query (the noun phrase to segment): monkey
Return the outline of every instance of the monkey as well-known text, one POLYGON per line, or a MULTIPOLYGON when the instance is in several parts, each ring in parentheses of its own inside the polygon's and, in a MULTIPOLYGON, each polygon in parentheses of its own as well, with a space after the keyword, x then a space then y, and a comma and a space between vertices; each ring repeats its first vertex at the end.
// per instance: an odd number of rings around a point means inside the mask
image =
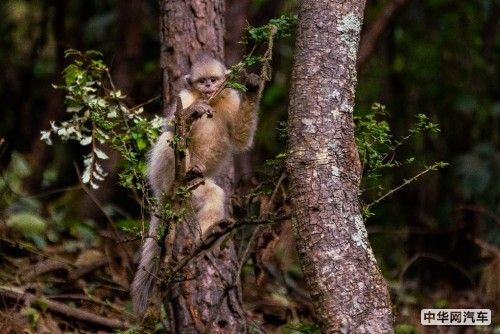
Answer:
MULTIPOLYGON (((258 109, 264 83, 258 75, 250 74, 245 81, 246 92, 241 93, 232 88, 224 87, 217 95, 213 96, 225 82, 230 72, 222 62, 207 54, 201 54, 193 64, 188 74, 183 77, 189 87, 179 93, 184 114, 194 110, 199 118, 193 122, 189 131, 186 158, 186 173, 187 179, 203 178, 203 182, 192 191, 191 199, 198 225, 198 234, 202 240, 209 230, 226 219, 224 205, 225 195, 223 189, 213 180, 220 170, 235 152, 242 152, 252 147, 258 119, 258 109)), ((131 293, 135 313, 141 320, 149 303, 153 282, 159 266, 158 262, 161 249, 156 240, 157 231, 161 223, 160 219, 152 215, 147 238, 141 250, 141 259, 131 287, 131 293)), ((172 192, 175 175, 175 162, 174 151, 170 144, 173 137, 172 129, 167 127, 150 152, 148 160, 148 178, 154 195, 164 202, 172 192)), ((175 101, 169 109, 173 111, 177 107, 175 101)))

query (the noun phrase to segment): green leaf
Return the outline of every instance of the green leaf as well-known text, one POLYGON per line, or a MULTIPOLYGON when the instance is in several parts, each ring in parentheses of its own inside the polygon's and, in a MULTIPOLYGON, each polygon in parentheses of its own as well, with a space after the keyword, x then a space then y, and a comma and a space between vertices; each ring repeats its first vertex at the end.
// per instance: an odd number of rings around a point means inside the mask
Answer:
POLYGON ((41 218, 37 215, 30 212, 20 212, 12 215, 7 219, 6 225, 15 229, 19 231, 24 235, 36 235, 42 233, 46 230, 46 222, 41 218))

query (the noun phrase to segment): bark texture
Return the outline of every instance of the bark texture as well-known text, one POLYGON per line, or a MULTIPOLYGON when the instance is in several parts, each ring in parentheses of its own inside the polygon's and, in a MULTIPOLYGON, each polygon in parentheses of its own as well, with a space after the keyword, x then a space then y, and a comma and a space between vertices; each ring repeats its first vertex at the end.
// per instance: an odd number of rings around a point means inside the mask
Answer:
MULTIPOLYGON (((248 331, 237 284, 238 280, 238 262, 234 243, 230 239, 222 250, 217 245, 191 261, 178 276, 180 282, 170 285, 166 304, 171 333, 244 333, 248 331)), ((159 0, 161 27, 161 63, 163 83, 163 107, 167 110, 171 99, 176 96, 184 84, 182 76, 188 73, 190 67, 200 52, 205 52, 224 60, 224 0, 209 1, 191 0, 186 1, 159 0)), ((188 254, 193 244, 193 236, 185 223, 176 230, 172 259, 174 264, 188 254)), ((233 167, 229 164, 216 181, 225 190, 227 202, 226 209, 229 208, 229 197, 232 191, 233 167)))
POLYGON ((295 55, 289 116, 289 142, 287 168, 289 175, 297 245, 306 278, 317 316, 324 333, 392 333, 393 319, 388 291, 371 249, 358 202, 358 190, 360 178, 360 164, 354 137, 353 116, 356 76, 356 58, 365 0, 302 0, 299 7, 299 25, 295 55))
POLYGON ((159 0, 160 12, 160 22, 161 53, 160 66, 162 70, 163 86, 163 103, 164 109, 169 105, 172 97, 176 96, 183 87, 184 83, 182 76, 186 74, 199 53, 203 51, 224 60, 224 1, 220 0, 213 1, 203 0, 173 1, 159 0))

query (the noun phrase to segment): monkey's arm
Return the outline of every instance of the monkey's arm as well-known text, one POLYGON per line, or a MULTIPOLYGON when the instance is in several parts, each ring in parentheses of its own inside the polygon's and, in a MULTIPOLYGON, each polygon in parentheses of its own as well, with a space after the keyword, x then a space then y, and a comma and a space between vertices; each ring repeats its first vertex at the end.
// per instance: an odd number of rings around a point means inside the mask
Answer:
POLYGON ((252 147, 254 134, 256 130, 258 118, 258 110, 263 88, 263 81, 257 74, 250 74, 245 81, 245 85, 247 90, 242 96, 239 110, 233 121, 233 125, 231 131, 232 138, 234 145, 238 150, 243 151, 252 147))

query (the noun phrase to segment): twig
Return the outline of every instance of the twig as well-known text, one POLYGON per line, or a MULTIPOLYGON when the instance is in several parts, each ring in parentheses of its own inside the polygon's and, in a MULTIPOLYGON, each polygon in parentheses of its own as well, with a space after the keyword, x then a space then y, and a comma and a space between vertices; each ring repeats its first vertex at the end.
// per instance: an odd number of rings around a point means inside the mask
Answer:
POLYGON ((99 209, 103 213, 107 220, 112 231, 115 236, 117 244, 119 244, 123 249, 130 263, 133 263, 133 258, 131 254, 129 254, 128 250, 123 243, 120 243, 121 239, 119 234, 114 224, 113 220, 95 197, 91 191, 85 185, 82 181, 80 172, 75 162, 74 165, 81 187, 84 191, 99 209))
POLYGON ((110 73, 108 69, 106 69, 106 73, 112 89, 113 91, 113 95, 118 108, 118 110, 122 118, 124 124, 127 130, 130 131, 130 128, 128 122, 122 109, 122 105, 118 97, 117 92, 110 73))
POLYGON ((268 207, 272 204, 273 200, 274 202, 274 197, 276 196, 277 192, 281 185, 283 181, 287 178, 287 174, 286 173, 282 173, 276 184, 275 188, 268 202, 267 208, 268 207))
POLYGON ((491 211, 479 206, 469 205, 461 205, 455 210, 461 211, 459 210, 464 210, 473 211, 484 215, 488 217, 493 220, 496 224, 500 226, 500 217, 491 211))
POLYGON ((32 294, 19 292, 0 287, 0 296, 20 302, 20 301, 35 304, 44 305, 47 309, 67 316, 76 319, 110 328, 123 329, 128 329, 132 327, 128 322, 116 319, 112 319, 108 317, 105 317, 79 309, 71 307, 61 303, 53 301, 44 297, 38 297, 32 294))
POLYGON ((485 250, 495 256, 496 258, 500 260, 500 250, 498 247, 491 245, 488 243, 470 234, 467 234, 467 238, 472 241, 482 249, 485 250))
MULTIPOLYGON (((248 243, 246 248, 242 254, 239 264, 238 273, 237 277, 240 277, 242 268, 244 264, 247 260, 249 256, 252 245, 261 229, 261 225, 259 225, 253 232, 248 243)), ((276 185, 270 198, 269 199, 266 207, 269 208, 273 201, 282 183, 288 175, 286 173, 282 173, 276 184, 276 185)), ((291 215, 283 215, 279 220, 283 220, 291 218, 291 215)))
POLYGON ((387 197, 393 193, 399 190, 422 176, 430 171, 434 171, 435 170, 439 167, 440 163, 435 163, 435 164, 427 168, 421 172, 410 179, 405 181, 401 184, 395 188, 392 189, 374 201, 370 203, 365 206, 365 209, 368 209, 374 205, 380 202, 387 197))
POLYGON ((419 259, 431 259, 448 265, 456 269, 464 275, 468 280, 472 287, 474 285, 474 281, 472 278, 462 266, 457 263, 453 261, 449 261, 445 258, 441 256, 435 255, 436 254, 422 252, 416 254, 410 259, 407 262, 403 267, 399 276, 399 280, 402 285, 404 275, 410 267, 412 265, 419 259))
POLYGON ((75 281, 89 273, 94 271, 97 269, 110 263, 110 259, 107 257, 102 257, 104 258, 97 259, 91 264, 85 266, 79 267, 78 268, 74 270, 69 272, 68 279, 71 281, 75 281))
POLYGON ((38 249, 32 244, 28 242, 22 241, 14 241, 4 237, 0 236, 0 241, 6 242, 10 244, 11 246, 16 247, 22 250, 25 250, 31 253, 42 257, 47 259, 51 259, 55 261, 59 261, 62 263, 67 264, 67 261, 51 255, 48 255, 38 249))
MULTIPOLYGON (((269 38, 268 43, 268 47, 261 61, 262 65, 260 77, 265 81, 271 81, 271 69, 269 63, 272 59, 272 52, 274 39, 274 35, 277 33, 278 29, 275 25, 271 24, 270 27, 269 38)), ((215 93, 208 99, 208 104, 219 95, 226 87, 226 85, 229 80, 229 76, 226 76, 222 83, 215 93)), ((248 57, 252 56, 256 48, 255 44, 250 52, 249 51, 248 57)), ((244 68, 241 66, 236 73, 237 74, 244 68)))
POLYGON ((156 97, 150 99, 144 102, 133 107, 129 108, 129 111, 135 110, 140 108, 160 98, 160 96, 156 96, 156 97))
POLYGON ((69 264, 65 262, 53 260, 54 259, 47 259, 47 260, 39 262, 34 266, 34 268, 23 274, 19 277, 21 282, 31 282, 37 277, 45 274, 52 271, 63 269, 68 270, 69 264))
POLYGON ((204 240, 198 240, 195 244, 191 253, 187 255, 178 262, 176 264, 169 272, 167 277, 164 278, 167 285, 172 282, 175 275, 177 273, 192 259, 205 250, 209 249, 223 236, 237 228, 246 225, 256 225, 267 224, 274 221, 278 221, 285 220, 291 218, 290 213, 285 215, 278 216, 271 219, 267 218, 255 219, 246 219, 238 221, 233 224, 228 225, 219 230, 212 230, 212 233, 204 238, 204 240))

